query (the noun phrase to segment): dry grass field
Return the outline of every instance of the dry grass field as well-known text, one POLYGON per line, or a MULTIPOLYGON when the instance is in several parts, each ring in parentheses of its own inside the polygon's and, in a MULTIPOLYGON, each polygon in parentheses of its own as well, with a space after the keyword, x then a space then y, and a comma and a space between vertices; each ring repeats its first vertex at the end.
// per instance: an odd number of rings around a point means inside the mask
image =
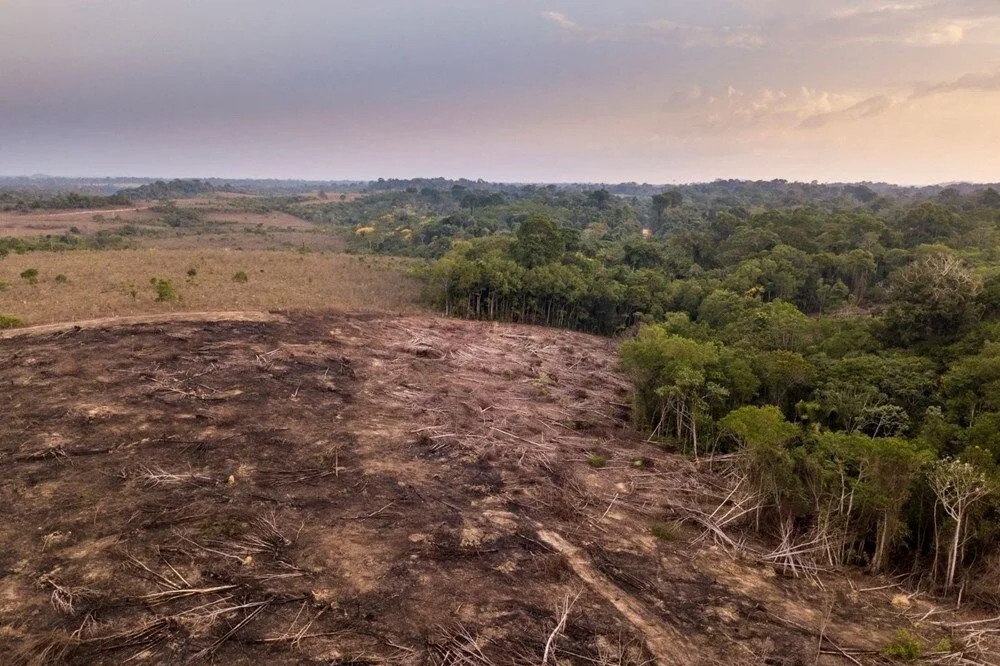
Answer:
POLYGON ((0 313, 17 316, 30 325, 91 318, 180 311, 331 308, 360 311, 417 312, 418 283, 404 274, 411 263, 404 260, 325 253, 304 253, 288 250, 232 250, 208 248, 204 249, 167 249, 43 252, 12 255, 0 261, 0 281, 8 284, 0 293, 0 313), (160 303, 150 280, 154 277, 170 280, 176 292, 176 300, 160 303), (37 285, 18 276, 29 267, 39 270, 37 285), (233 280, 238 271, 247 273, 245 284, 233 280), (56 280, 62 274, 67 281, 56 280))
POLYGON ((106 229, 112 229, 127 223, 142 227, 155 225, 158 216, 150 210, 149 203, 138 206, 103 210, 37 211, 26 213, 0 211, 0 236, 6 236, 26 238, 36 236, 69 234, 74 229, 84 233, 92 233, 106 229))

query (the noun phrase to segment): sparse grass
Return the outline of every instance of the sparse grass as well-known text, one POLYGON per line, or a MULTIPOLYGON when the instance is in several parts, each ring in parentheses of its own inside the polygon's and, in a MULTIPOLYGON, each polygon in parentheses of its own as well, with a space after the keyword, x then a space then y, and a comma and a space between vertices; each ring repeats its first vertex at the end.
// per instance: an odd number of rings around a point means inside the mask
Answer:
POLYGON ((920 658, 923 653, 923 644, 906 629, 899 629, 896 633, 895 638, 883 648, 882 654, 887 658, 899 661, 914 661, 920 658))
POLYGON ((587 464, 593 468, 604 468, 607 464, 607 459, 605 456, 595 453, 590 453, 587 458, 587 464))
POLYGON ((347 255, 317 252, 302 255, 292 250, 217 250, 81 250, 70 252, 37 252, 24 255, 10 254, 0 265, 0 280, 12 283, 6 291, 0 289, 0 311, 22 313, 26 326, 111 316, 122 316, 179 311, 306 309, 338 309, 354 311, 419 312, 420 284, 405 275, 413 260, 375 257, 366 268, 347 255), (155 302, 156 292, 143 286, 152 274, 172 281, 179 299, 171 302, 155 302), (31 266, 43 274, 66 274, 74 279, 63 285, 47 279, 32 287, 16 277, 31 266), (193 265, 198 266, 198 286, 185 284, 186 270, 193 265), (234 276, 243 271, 253 283, 253 289, 242 288, 234 276), (302 275, 312 276, 312 282, 304 289, 302 275))
POLYGON ((12 315, 0 314, 0 330, 18 327, 22 325, 23 323, 22 319, 12 315))

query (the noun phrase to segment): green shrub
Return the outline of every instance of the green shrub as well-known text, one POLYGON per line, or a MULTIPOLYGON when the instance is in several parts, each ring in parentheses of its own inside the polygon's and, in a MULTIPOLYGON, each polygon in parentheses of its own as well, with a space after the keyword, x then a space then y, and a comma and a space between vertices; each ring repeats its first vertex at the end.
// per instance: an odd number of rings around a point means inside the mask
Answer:
POLYGON ((153 277, 150 281, 157 295, 155 300, 158 302, 168 302, 176 300, 177 296, 176 291, 172 283, 169 279, 153 277))
POLYGON ((69 278, 64 274, 58 274, 55 278, 55 282, 61 284, 65 284, 69 282, 69 278))
POLYGON ((892 659, 903 661, 913 661, 920 658, 923 653, 923 647, 920 641, 915 637, 906 629, 899 629, 896 633, 894 640, 887 644, 883 649, 883 656, 892 659))
POLYGON ((20 277, 26 280, 30 284, 37 284, 38 280, 39 272, 37 268, 28 268, 21 273, 20 277))
POLYGON ((233 277, 233 281, 237 283, 248 283, 248 274, 244 271, 240 270, 235 273, 233 277))
POLYGON ((604 456, 596 453, 592 453, 588 455, 587 464, 594 468, 601 468, 605 467, 607 463, 607 458, 604 456))
POLYGON ((955 652, 955 648, 950 639, 946 638, 943 638, 934 645, 931 651, 937 653, 944 653, 949 654, 955 652))
POLYGON ((197 269, 193 267, 192 267, 187 270, 186 275, 190 278, 192 279, 196 277, 198 273, 197 269))
POLYGON ((0 330, 14 328, 22 325, 23 321, 18 317, 10 315, 0 314, 0 330))
POLYGON ((655 522, 649 528, 649 532, 658 539, 664 541, 675 541, 679 539, 681 535, 680 525, 676 522, 655 522))
POLYGON ((10 284, 4 281, 0 281, 0 292, 3 292, 8 290, 10 286, 10 284))

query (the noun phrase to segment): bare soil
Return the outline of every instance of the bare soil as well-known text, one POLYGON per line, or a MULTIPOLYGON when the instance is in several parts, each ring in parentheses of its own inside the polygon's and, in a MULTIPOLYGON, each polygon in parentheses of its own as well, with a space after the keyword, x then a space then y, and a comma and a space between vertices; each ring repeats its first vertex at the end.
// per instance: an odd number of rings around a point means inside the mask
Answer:
POLYGON ((878 664, 880 648, 903 626, 930 643, 946 635, 940 621, 954 617, 918 595, 902 598, 889 581, 837 573, 794 579, 771 567, 732 559, 686 520, 684 508, 717 503, 712 477, 685 458, 648 443, 628 426, 628 387, 617 371, 614 341, 564 331, 379 314, 285 313, 281 317, 238 316, 62 328, 0 340, 0 501, 6 509, 0 531, 0 653, 4 663, 432 664, 878 664), (665 521, 674 527, 669 540, 653 538, 649 526, 665 521), (607 465, 595 468, 591 453, 605 457, 607 465))

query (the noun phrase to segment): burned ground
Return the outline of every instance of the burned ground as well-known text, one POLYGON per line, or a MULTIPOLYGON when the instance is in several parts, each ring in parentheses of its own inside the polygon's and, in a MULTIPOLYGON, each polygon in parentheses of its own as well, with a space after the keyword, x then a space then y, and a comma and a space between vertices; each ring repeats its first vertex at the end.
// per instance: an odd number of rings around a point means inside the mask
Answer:
POLYGON ((329 314, 295 314, 252 321, 159 322, 55 331, 0 340, 0 500, 5 508, 0 534, 0 651, 11 663, 536 664, 749 663, 757 664, 872 663, 898 627, 908 627, 930 642, 947 635, 941 625, 914 622, 935 606, 918 596, 890 605, 899 590, 879 581, 833 573, 794 579, 765 564, 736 560, 712 544, 689 515, 720 500, 712 479, 686 459, 653 446, 627 426, 628 388, 616 370, 614 341, 569 332, 428 318, 329 314))

